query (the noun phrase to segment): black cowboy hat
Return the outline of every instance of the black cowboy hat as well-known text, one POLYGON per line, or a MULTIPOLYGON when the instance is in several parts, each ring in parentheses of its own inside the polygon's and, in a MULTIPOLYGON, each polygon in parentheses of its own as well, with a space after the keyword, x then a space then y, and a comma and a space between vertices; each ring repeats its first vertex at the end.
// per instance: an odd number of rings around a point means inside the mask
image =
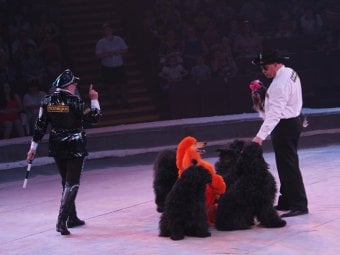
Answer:
POLYGON ((54 86, 58 88, 63 88, 68 86, 72 84, 78 84, 78 83, 80 79, 74 75, 72 71, 70 69, 66 69, 64 72, 59 75, 53 83, 53 87, 54 86))
POLYGON ((287 60, 290 58, 286 56, 281 56, 277 50, 268 50, 260 53, 256 58, 252 60, 252 64, 257 65, 263 65, 275 63, 281 63, 285 60, 287 60))

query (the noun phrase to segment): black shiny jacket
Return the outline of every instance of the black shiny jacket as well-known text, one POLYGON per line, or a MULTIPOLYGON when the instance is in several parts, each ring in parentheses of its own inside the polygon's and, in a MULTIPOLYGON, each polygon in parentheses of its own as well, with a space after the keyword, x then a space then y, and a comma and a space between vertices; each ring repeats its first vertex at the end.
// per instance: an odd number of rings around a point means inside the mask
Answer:
POLYGON ((90 123, 97 123, 101 116, 101 111, 95 108, 86 108, 82 100, 78 97, 64 90, 60 90, 42 99, 41 103, 39 116, 37 120, 33 136, 33 141, 37 143, 41 140, 46 132, 49 123, 51 127, 49 139, 49 156, 61 158, 70 158, 83 157, 88 155, 86 147, 86 134, 83 127, 85 122, 90 123))

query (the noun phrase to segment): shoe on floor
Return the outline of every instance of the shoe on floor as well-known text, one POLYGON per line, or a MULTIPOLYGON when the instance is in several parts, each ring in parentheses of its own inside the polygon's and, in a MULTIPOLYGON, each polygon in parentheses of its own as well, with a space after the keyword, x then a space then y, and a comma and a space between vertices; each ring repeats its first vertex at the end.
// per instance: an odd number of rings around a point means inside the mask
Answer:
POLYGON ((288 212, 281 215, 281 217, 293 217, 301 215, 304 215, 309 213, 308 210, 309 209, 304 209, 306 210, 291 210, 288 212))
POLYGON ((76 216, 74 217, 69 217, 66 223, 67 223, 67 227, 70 228, 76 227, 79 226, 85 225, 85 221, 81 220, 76 216))

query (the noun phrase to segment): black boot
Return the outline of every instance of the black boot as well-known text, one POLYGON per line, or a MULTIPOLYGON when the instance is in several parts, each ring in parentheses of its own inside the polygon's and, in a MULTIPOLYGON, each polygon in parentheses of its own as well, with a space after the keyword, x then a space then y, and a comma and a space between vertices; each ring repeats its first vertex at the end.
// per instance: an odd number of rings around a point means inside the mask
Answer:
POLYGON ((70 209, 69 216, 67 220, 67 227, 70 228, 71 228, 84 225, 85 223, 85 221, 79 219, 77 216, 75 205, 75 203, 72 203, 70 209))
POLYGON ((61 202, 60 210, 59 211, 58 220, 56 226, 56 231, 61 233, 61 235, 69 235, 70 233, 67 228, 67 226, 66 222, 68 218, 72 203, 74 203, 75 198, 78 190, 79 185, 73 185, 71 188, 70 186, 66 184, 64 190, 61 202))
POLYGON ((67 230, 66 222, 67 216, 65 219, 65 216, 61 213, 59 213, 57 225, 56 223, 56 231, 61 233, 61 235, 69 235, 70 233, 68 229, 67 230))

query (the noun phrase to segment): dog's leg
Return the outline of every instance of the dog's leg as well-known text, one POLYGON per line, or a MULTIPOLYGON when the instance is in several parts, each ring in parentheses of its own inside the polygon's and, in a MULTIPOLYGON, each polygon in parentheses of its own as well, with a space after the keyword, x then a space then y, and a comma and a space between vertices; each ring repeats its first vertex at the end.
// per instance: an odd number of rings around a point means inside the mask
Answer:
POLYGON ((201 237, 210 237, 211 235, 211 234, 208 229, 209 229, 209 227, 206 221, 205 222, 201 222, 196 225, 195 228, 196 228, 192 236, 201 237))
POLYGON ((164 237, 170 237, 170 232, 168 226, 168 221, 166 217, 163 212, 161 219, 159 223, 159 228, 160 232, 159 236, 164 237))
POLYGON ((234 192, 231 194, 227 194, 222 197, 217 209, 216 220, 215 225, 216 229, 222 231, 245 230, 251 228, 251 220, 253 217, 252 210, 248 208, 247 204, 243 203, 244 198, 236 196, 234 192))
POLYGON ((169 237, 173 240, 180 240, 184 239, 185 233, 184 228, 184 224, 180 222, 172 222, 171 226, 169 226, 170 228, 170 230, 171 236, 169 237))
POLYGON ((157 208, 157 212, 161 213, 164 212, 164 203, 167 193, 165 194, 164 195, 162 191, 159 187, 158 189, 155 189, 155 201, 157 208))
POLYGON ((251 228, 249 220, 249 216, 245 215, 244 213, 240 212, 232 213, 230 212, 222 218, 220 216, 216 218, 216 221, 215 226, 217 230, 224 231, 244 230, 249 229, 251 228))
POLYGON ((155 197, 155 202, 157 207, 157 211, 161 213, 164 211, 164 207, 166 198, 171 189, 178 178, 178 170, 176 166, 176 150, 164 150, 160 151, 155 160, 153 170, 154 168, 154 173, 153 186, 155 197))
POLYGON ((203 213, 197 213, 196 217, 188 224, 185 226, 185 233, 187 236, 200 237, 207 237, 211 236, 211 233, 209 231, 209 226, 207 220, 206 214, 202 212, 203 213))
POLYGON ((286 221, 281 219, 280 217, 272 205, 263 205, 260 209, 257 215, 257 218, 262 226, 269 228, 278 228, 283 227, 286 225, 286 221))

